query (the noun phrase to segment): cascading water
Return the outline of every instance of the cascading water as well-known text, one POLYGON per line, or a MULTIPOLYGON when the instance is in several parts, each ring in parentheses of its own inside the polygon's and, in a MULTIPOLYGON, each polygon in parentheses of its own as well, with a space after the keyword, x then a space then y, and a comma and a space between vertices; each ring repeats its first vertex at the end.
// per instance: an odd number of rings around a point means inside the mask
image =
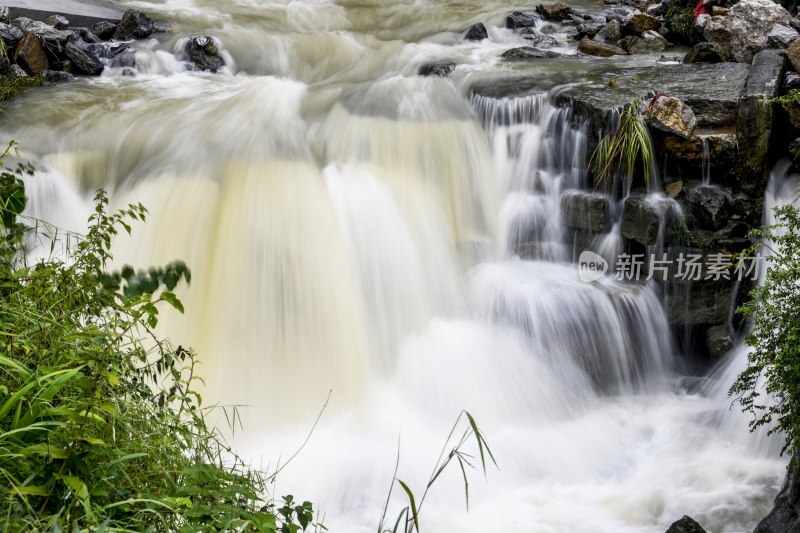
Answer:
MULTIPOLYGON (((711 531, 745 531, 766 513, 783 473, 783 462, 755 440, 728 432, 722 391, 706 395, 684 389, 672 369, 675 350, 655 286, 604 279, 585 284, 572 263, 576 245, 561 221, 561 203, 576 191, 586 190, 587 133, 584 122, 545 93, 514 99, 464 98, 470 80, 495 64, 500 50, 527 42, 504 28, 490 27, 491 41, 464 44, 458 33, 478 19, 499 22, 510 6, 496 2, 449 3, 237 1, 220 6, 204 0, 168 0, 160 3, 128 2, 176 20, 175 36, 138 45, 134 78, 112 67, 101 78, 29 92, 9 106, 3 136, 17 139, 41 170, 29 183, 29 213, 77 231, 98 185, 109 189, 116 205, 141 201, 151 210, 150 222, 116 244, 116 262, 144 266, 182 258, 193 268, 193 287, 181 290, 188 314, 161 320, 162 332, 200 352, 207 401, 240 406, 245 430, 234 434, 235 444, 258 465, 290 455, 301 443, 330 390, 332 400, 303 453, 281 472, 277 493, 303 495, 324 511, 331 532, 374 532, 391 480, 400 435, 400 477, 416 489, 424 484, 451 423, 462 409, 470 410, 489 439, 500 468, 470 482, 470 511, 465 512, 459 471, 445 473, 431 494, 422 517, 425 532, 542 531, 657 532, 687 513, 711 531), (175 53, 189 34, 213 32, 225 49, 229 66, 220 74, 190 73, 175 53), (414 77, 418 64, 445 56, 460 62, 451 79, 414 77)), ((621 252, 621 239, 617 212, 613 226, 589 245, 610 260, 621 252)), ((395 511, 402 501, 396 490, 390 508, 395 511)))

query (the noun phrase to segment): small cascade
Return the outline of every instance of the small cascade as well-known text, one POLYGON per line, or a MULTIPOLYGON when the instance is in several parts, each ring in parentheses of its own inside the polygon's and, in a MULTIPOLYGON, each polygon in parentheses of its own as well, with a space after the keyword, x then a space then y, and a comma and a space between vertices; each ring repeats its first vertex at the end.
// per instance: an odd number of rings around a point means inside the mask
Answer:
POLYGON ((702 141, 703 152, 702 157, 702 185, 707 186, 711 184, 711 168, 710 145, 709 141, 707 136, 701 135, 700 137, 702 141))

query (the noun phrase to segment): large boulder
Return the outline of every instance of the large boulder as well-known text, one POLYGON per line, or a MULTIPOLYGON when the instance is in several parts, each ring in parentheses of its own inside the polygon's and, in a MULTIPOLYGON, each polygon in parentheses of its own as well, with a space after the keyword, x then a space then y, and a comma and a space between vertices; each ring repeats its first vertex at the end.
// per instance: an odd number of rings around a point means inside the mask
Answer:
POLYGON ((658 238, 663 232, 670 213, 670 204, 664 201, 659 201, 642 195, 634 194, 625 199, 621 223, 621 230, 623 237, 640 243, 646 246, 656 245, 658 238))
POLYGON ((741 0, 738 4, 734 5, 726 17, 712 17, 705 25, 703 33, 707 41, 719 44, 736 62, 750 63, 756 53, 769 47, 769 35, 776 24, 789 26, 792 18, 788 11, 780 5, 769 0, 741 0))
POLYGON ((697 124, 697 120, 692 108, 679 99, 674 97, 666 96, 655 97, 648 107, 645 114, 645 121, 651 127, 689 139, 692 134, 697 124))
POLYGON ((606 43, 599 42, 585 37, 578 43, 578 51, 584 54, 589 55, 603 57, 608 57, 616 55, 626 55, 629 53, 622 48, 606 43))
POLYGON ((212 37, 208 36, 196 36, 188 40, 184 49, 187 56, 197 69, 207 71, 216 72, 225 65, 224 59, 220 54, 218 46, 212 37))
POLYGON ((28 31, 19 42, 16 49, 15 59, 16 63, 23 67, 28 73, 35 74, 49 70, 49 63, 44 49, 38 37, 33 31, 28 31))
POLYGON ((79 48, 74 42, 68 42, 64 48, 65 54, 77 71, 89 75, 99 75, 103 70, 104 66, 102 62, 90 52, 79 48))
POLYGON ((718 44, 709 42, 703 42, 695 45, 685 56, 683 62, 686 63, 720 63, 728 61, 729 56, 725 49, 718 44))
POLYGON ((464 39, 468 41, 480 41, 488 38, 488 33, 486 28, 483 23, 476 23, 469 27, 464 35, 464 39))
POLYGON ((555 58, 563 57, 565 54, 549 50, 543 50, 532 47, 520 47, 505 51, 501 56, 504 59, 515 61, 523 61, 540 59, 555 58))
POLYGON ((612 228, 611 205, 609 199, 605 196, 598 193, 591 193, 570 191, 561 196, 561 208, 564 224, 571 228, 587 230, 596 233, 608 233, 612 228))
POLYGON ((125 12, 120 20, 117 24, 113 38, 117 40, 121 40, 142 39, 150 36, 157 30, 155 21, 141 11, 130 9, 125 12))
POLYGON ((551 21, 562 21, 570 19, 570 15, 574 14, 572 8, 567 4, 563 2, 559 2, 552 4, 541 4, 536 7, 536 12, 540 14, 544 19, 551 21))
POLYGON ((523 28, 534 27, 539 19, 534 13, 513 12, 506 17, 506 27, 509 29, 519 29, 523 28))

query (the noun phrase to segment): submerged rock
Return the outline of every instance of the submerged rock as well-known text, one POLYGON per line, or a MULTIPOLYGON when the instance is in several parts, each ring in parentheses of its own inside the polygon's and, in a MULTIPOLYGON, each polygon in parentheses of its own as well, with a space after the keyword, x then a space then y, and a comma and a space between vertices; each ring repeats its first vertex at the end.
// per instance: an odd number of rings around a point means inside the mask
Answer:
POLYGON ((184 50, 189 59, 198 69, 207 71, 216 72, 226 64, 223 58, 219 53, 219 50, 213 38, 209 36, 198 36, 189 39, 186 44, 184 50))
POLYGON ((629 53, 622 48, 606 43, 602 43, 585 37, 579 42, 578 49, 579 52, 589 55, 601 57, 608 57, 616 55, 626 55, 629 53))
POLYGON ((28 31, 18 43, 15 56, 16 63, 23 67, 28 72, 34 74, 49 70, 50 66, 45 52, 39 39, 33 31, 28 31))
POLYGON ((672 524, 666 533, 707 533, 695 520, 690 517, 685 515, 680 519, 672 524))
POLYGON ((791 16, 787 10, 770 0, 742 0, 732 7, 728 16, 724 17, 712 17, 705 26, 704 35, 707 41, 719 44, 736 62, 750 63, 756 53, 767 48, 769 44, 768 36, 776 24, 790 25, 791 16))
POLYGON ((74 76, 71 74, 66 72, 49 70, 49 71, 42 72, 42 78, 44 82, 51 83, 61 83, 70 82, 74 80, 74 76))
POLYGON ((476 23, 469 27, 464 35, 464 39, 468 41, 480 41, 488 38, 488 33, 486 28, 483 23, 476 23))
POLYGON ((663 131, 677 135, 684 138, 689 138, 693 132, 697 124, 697 120, 692 108, 679 99, 674 97, 666 96, 655 97, 648 107, 645 114, 645 120, 648 125, 663 131))
POLYGON ((417 73, 422 76, 434 76, 447 77, 455 68, 457 63, 450 61, 442 61, 438 62, 427 63, 420 66, 417 73))

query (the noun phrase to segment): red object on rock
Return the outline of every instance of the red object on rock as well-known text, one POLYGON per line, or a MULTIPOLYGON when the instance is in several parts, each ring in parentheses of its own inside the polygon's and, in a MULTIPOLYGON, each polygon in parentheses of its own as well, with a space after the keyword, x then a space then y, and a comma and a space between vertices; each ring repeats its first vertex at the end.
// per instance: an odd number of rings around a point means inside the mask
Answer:
POLYGON ((695 22, 699 16, 703 14, 708 14, 708 10, 707 10, 703 0, 698 0, 698 2, 694 10, 694 16, 695 22))

